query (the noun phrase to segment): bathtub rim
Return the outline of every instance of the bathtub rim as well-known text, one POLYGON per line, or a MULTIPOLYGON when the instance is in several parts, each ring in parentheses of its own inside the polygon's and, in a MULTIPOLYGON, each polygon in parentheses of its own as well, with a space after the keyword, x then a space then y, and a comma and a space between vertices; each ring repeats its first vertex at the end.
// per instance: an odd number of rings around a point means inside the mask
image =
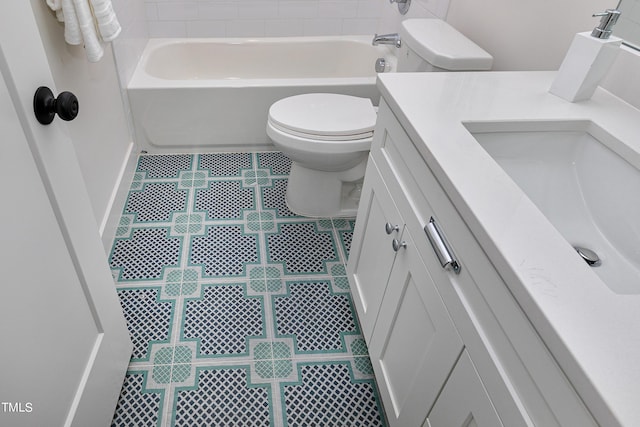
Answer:
MULTIPOLYGON (((280 42, 278 43, 297 43, 331 41, 351 41, 371 46, 372 35, 340 35, 338 36, 309 36, 287 37, 256 37, 234 38, 150 38, 146 44, 142 54, 127 85, 127 89, 192 88, 205 87, 223 87, 234 88, 267 86, 284 87, 298 86, 355 85, 364 85, 375 84, 377 74, 363 77, 312 77, 290 78, 210 79, 163 79, 147 74, 145 67, 154 50, 167 45, 202 43, 246 44, 249 43, 254 44, 280 42)), ((391 70, 396 70, 397 58, 393 46, 374 46, 386 60, 390 62, 391 70)))

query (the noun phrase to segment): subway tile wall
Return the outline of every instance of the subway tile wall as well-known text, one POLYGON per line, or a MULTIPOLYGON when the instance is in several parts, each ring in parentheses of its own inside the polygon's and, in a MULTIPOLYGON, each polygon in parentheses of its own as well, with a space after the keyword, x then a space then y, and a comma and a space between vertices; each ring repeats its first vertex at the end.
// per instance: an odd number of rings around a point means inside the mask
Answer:
MULTIPOLYGON (((394 5, 389 4, 387 0, 193 0, 146 0, 145 5, 146 20, 150 37, 255 37, 310 36, 354 34, 371 34, 384 31, 394 32, 402 18, 394 5)), ((409 13, 406 17, 445 17, 449 0, 414 0, 409 13)))

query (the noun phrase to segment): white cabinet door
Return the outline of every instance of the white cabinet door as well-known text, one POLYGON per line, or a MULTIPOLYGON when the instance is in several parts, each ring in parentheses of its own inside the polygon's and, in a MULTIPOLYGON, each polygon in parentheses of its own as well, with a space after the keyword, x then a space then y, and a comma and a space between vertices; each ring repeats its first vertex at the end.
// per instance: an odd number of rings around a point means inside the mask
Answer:
POLYGON ((105 426, 110 424, 132 348, 122 311, 115 290, 89 200, 71 142, 59 117, 48 127, 35 122, 32 101, 37 86, 46 85, 56 91, 29 1, 18 1, 5 8, 0 16, 0 126, 2 133, 0 152, 2 191, 0 265, 2 273, 2 297, 0 301, 0 335, 3 339, 0 372, 0 426, 105 426))
MULTIPOLYGON (((433 282, 414 245, 414 238, 406 227, 401 239, 407 246, 399 249, 389 279, 376 326, 369 346, 370 354, 389 422, 393 426, 419 426, 423 423, 463 348, 461 339, 433 282)), ((416 236, 423 239, 427 236, 416 236)))
POLYGON ((403 222, 387 189, 374 164, 370 160, 361 196, 358 218, 354 232, 353 245, 351 249, 347 268, 353 297, 365 339, 369 343, 394 259, 395 253, 392 249, 392 240, 399 237, 403 227, 403 222), (388 222, 393 230, 387 233, 386 225, 388 222))
POLYGON ((464 351, 425 423, 423 427, 499 427, 503 425, 466 351, 464 351))

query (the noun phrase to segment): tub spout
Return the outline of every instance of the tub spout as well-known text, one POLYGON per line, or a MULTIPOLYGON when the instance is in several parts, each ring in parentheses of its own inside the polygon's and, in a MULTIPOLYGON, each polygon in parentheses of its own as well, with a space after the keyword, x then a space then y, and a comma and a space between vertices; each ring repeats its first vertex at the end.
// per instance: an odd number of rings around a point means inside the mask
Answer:
POLYGON ((382 44, 394 45, 397 49, 401 47, 401 39, 398 33, 391 34, 387 34, 381 35, 375 34, 371 44, 375 46, 377 45, 382 44))

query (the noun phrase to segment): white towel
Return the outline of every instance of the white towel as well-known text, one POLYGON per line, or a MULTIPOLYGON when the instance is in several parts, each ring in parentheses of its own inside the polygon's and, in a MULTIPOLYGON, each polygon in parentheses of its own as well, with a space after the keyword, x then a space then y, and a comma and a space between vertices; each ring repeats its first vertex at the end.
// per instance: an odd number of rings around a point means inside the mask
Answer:
POLYGON ((117 37, 121 31, 121 27, 114 11, 110 0, 91 0, 91 4, 94 16, 95 16, 100 34, 103 41, 111 41, 117 37))
POLYGON ((56 12, 56 16, 59 22, 64 22, 64 17, 62 9, 62 0, 46 0, 47 5, 54 11, 56 12))
POLYGON ((97 62, 102 58, 104 51, 101 42, 109 42, 116 38, 122 30, 114 11, 110 0, 45 0, 49 7, 56 12, 57 19, 65 24, 65 41, 72 45, 84 45, 87 58, 90 62, 97 62))

